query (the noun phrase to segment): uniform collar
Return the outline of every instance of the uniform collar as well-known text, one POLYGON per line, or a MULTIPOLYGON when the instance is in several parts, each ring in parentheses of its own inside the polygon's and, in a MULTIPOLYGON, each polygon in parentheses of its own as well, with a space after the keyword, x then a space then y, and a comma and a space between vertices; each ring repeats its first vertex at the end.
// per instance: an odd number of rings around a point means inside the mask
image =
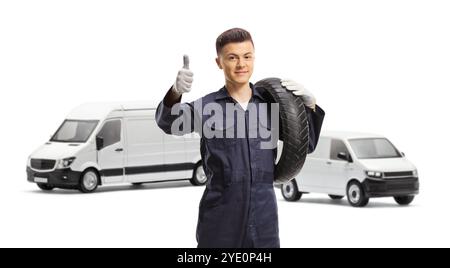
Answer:
MULTIPOLYGON (((229 98, 231 99, 231 97, 228 92, 225 86, 224 85, 217 93, 215 99, 216 100, 224 99, 229 98)), ((261 99, 261 100, 265 100, 261 93, 256 89, 252 83, 249 83, 252 90, 252 97, 257 97, 261 99)))

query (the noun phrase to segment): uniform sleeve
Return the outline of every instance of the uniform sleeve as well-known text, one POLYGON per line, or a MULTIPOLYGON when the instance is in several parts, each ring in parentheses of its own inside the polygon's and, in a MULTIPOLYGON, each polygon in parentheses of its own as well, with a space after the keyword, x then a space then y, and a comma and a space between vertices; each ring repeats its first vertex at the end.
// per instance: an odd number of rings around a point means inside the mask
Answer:
POLYGON ((307 116, 309 125, 309 140, 308 153, 312 153, 315 149, 317 145, 319 138, 322 126, 323 121, 325 116, 325 113, 323 109, 317 105, 316 106, 316 112, 311 109, 307 107, 305 107, 307 112, 307 116))
POLYGON ((157 125, 167 134, 181 136, 185 134, 192 133, 194 130, 194 122, 195 118, 194 113, 194 103, 177 103, 171 107, 169 107, 165 104, 164 99, 159 103, 156 112, 155 117, 157 125))

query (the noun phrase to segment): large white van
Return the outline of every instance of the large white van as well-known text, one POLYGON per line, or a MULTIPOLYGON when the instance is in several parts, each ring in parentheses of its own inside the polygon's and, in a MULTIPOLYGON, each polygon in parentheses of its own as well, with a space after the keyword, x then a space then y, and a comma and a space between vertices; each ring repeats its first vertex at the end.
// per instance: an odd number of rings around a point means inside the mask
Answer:
POLYGON ((28 160, 27 169, 27 180, 36 184, 43 190, 48 191, 57 188, 77 189, 86 193, 95 191, 99 185, 130 183, 137 185, 148 182, 181 180, 188 179, 195 185, 202 185, 206 183, 206 178, 202 166, 199 146, 200 140, 198 136, 188 135, 180 137, 165 134, 156 124, 155 115, 156 109, 145 103, 92 103, 81 105, 73 110, 67 117, 51 139, 31 154, 28 160))
POLYGON ((399 152, 389 140, 379 135, 343 132, 329 132, 321 134, 316 149, 312 154, 308 155, 302 170, 294 179, 281 187, 283 197, 289 201, 295 201, 300 199, 303 193, 326 193, 333 199, 342 199, 345 195, 351 205, 357 207, 367 206, 370 197, 393 197, 399 205, 408 205, 413 201, 414 197, 419 191, 419 183, 417 169, 411 162, 406 159, 404 153, 399 152))

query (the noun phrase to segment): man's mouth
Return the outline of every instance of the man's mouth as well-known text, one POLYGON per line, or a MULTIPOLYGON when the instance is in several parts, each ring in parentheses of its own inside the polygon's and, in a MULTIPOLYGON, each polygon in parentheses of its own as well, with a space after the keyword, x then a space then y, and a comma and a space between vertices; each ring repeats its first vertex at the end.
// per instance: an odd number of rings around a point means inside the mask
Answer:
POLYGON ((235 74, 240 75, 246 74, 249 72, 247 71, 237 71, 239 72, 235 72, 235 74))

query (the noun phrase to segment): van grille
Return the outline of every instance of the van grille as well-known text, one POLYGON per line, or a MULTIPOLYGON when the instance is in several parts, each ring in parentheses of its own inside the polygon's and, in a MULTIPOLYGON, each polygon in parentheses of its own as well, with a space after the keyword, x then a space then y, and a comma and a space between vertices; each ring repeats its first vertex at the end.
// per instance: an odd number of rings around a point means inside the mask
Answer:
POLYGON ((367 180, 366 183, 367 190, 370 192, 380 193, 384 193, 404 191, 417 191, 419 188, 418 178, 409 178, 408 179, 388 180, 367 180))
POLYGON ((386 178, 396 178, 407 177, 411 177, 413 176, 413 172, 411 171, 403 171, 399 172, 384 172, 383 177, 386 178))
POLYGON ((33 169, 40 170, 52 170, 55 166, 56 162, 55 160, 37 159, 31 159, 31 166, 33 169))

